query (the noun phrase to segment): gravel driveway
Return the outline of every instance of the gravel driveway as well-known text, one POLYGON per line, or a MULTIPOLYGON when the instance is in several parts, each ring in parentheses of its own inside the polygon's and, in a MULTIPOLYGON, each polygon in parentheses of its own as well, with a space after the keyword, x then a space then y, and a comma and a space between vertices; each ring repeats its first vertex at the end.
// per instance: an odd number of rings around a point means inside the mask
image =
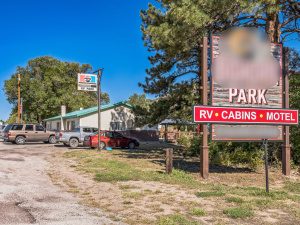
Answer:
POLYGON ((51 154, 60 151, 67 151, 60 145, 52 145, 40 143, 27 143, 21 146, 12 144, 1 140, 0 145, 0 224, 68 224, 72 225, 105 224, 121 224, 108 218, 111 214, 102 211, 98 209, 84 206, 77 203, 81 199, 76 199, 71 193, 65 192, 59 187, 54 185, 47 174, 50 164, 44 159, 51 156, 51 154))

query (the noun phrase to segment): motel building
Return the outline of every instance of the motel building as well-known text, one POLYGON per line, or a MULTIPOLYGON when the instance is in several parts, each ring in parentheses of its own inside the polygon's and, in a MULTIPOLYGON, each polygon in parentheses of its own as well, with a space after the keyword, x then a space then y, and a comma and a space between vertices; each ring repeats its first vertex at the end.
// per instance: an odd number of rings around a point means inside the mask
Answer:
MULTIPOLYGON (((157 127, 153 127, 149 128, 148 126, 140 127, 136 127, 135 120, 135 116, 132 111, 133 106, 124 102, 119 102, 119 103, 104 105, 101 106, 101 130, 107 130, 126 131, 130 130, 151 131, 156 131, 157 127)), ((43 121, 47 130, 73 130, 79 126, 94 127, 98 127, 98 106, 86 109, 80 109, 80 110, 56 116, 51 118, 45 119, 43 121)))

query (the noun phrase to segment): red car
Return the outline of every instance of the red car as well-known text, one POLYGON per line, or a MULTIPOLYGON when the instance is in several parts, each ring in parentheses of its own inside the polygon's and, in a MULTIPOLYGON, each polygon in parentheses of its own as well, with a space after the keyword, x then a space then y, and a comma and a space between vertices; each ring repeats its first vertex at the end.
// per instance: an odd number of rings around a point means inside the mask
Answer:
MULTIPOLYGON (((103 131, 101 132, 100 141, 101 141, 100 145, 101 149, 105 149, 105 147, 117 147, 134 149, 134 148, 139 146, 139 142, 136 139, 124 137, 123 135, 117 132, 111 131, 103 131)), ((98 144, 98 132, 95 133, 89 136, 85 136, 83 144, 84 146, 88 146, 92 148, 96 148, 98 144)))

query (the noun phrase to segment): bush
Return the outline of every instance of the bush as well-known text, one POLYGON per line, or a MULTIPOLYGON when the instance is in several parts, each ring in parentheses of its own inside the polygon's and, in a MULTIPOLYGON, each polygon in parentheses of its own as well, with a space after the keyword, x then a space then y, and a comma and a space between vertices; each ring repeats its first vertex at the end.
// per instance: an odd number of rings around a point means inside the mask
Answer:
POLYGON ((189 155, 194 156, 200 154, 201 137, 200 135, 198 136, 187 135, 183 135, 179 138, 178 139, 178 144, 184 146, 184 149, 188 156, 189 155))
POLYGON ((218 165, 229 166, 234 164, 237 165, 249 166, 251 168, 256 170, 262 167, 264 162, 264 153, 261 147, 261 143, 236 143, 228 142, 220 143, 212 142, 209 143, 210 147, 210 158, 213 164, 218 165))

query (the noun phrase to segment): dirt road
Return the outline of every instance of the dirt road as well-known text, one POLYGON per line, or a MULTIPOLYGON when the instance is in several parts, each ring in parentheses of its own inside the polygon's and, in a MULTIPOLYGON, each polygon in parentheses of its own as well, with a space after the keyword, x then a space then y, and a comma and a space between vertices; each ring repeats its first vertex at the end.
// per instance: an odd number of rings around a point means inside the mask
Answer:
POLYGON ((54 185, 47 174, 50 164, 44 159, 59 151, 66 151, 68 148, 63 148, 57 145, 51 145, 39 143, 30 143, 20 146, 5 142, 1 140, 0 145, 0 224, 68 224, 77 225, 100 224, 121 224, 110 219, 111 213, 104 212, 98 209, 84 206, 77 203, 80 200, 75 198, 72 193, 65 192, 59 187, 54 185))

